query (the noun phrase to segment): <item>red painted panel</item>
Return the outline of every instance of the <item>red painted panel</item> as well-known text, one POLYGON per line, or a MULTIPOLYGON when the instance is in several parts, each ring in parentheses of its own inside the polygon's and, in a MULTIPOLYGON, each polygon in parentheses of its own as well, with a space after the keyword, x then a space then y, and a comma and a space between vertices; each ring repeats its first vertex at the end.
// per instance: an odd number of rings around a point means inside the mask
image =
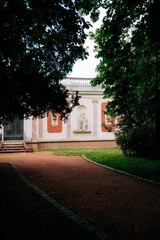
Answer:
POLYGON ((50 111, 48 114, 47 125, 47 131, 50 133, 61 133, 62 131, 62 121, 60 117, 62 115, 58 114, 58 122, 57 126, 53 126, 53 119, 52 121, 53 117, 53 115, 50 111))

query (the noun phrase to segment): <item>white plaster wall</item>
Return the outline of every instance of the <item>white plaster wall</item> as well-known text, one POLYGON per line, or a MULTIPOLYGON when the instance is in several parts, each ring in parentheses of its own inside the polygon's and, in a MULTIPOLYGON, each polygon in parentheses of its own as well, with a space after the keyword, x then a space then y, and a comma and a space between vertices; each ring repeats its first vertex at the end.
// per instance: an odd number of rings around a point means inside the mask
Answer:
POLYGON ((60 133, 49 133, 47 130, 47 118, 46 116, 43 120, 43 141, 50 141, 65 140, 67 138, 66 123, 63 122, 62 125, 62 132, 60 133))
POLYGON ((24 119, 24 139, 27 141, 32 141, 32 118, 28 118, 30 119, 24 119))
MULTIPOLYGON (((115 138, 114 133, 102 132, 101 129, 101 104, 102 102, 106 102, 110 99, 103 99, 103 95, 101 94, 94 95, 90 93, 86 93, 81 96, 81 97, 79 101, 80 105, 82 105, 86 107, 86 111, 88 120, 88 128, 89 134, 88 132, 84 133, 74 133, 76 132, 73 132, 78 130, 78 120, 79 122, 78 116, 79 116, 77 111, 78 107, 78 106, 74 108, 70 116, 70 133, 68 136, 67 132, 69 128, 68 127, 68 123, 62 123, 62 132, 60 133, 49 133, 47 130, 47 116, 43 118, 43 136, 41 139, 37 139, 37 140, 44 141, 50 141, 71 140, 82 140, 80 141, 87 140, 114 140, 115 138), (95 118, 94 113, 94 103, 96 107, 97 105, 97 136, 94 136, 94 122, 95 118), (96 103, 92 102, 96 99, 96 103)), ((25 124, 24 131, 25 129, 26 140, 28 141, 32 139, 32 120, 31 118, 27 120, 23 120, 25 121, 24 126, 25 124)), ((38 135, 38 120, 37 122, 37 137, 38 135)))

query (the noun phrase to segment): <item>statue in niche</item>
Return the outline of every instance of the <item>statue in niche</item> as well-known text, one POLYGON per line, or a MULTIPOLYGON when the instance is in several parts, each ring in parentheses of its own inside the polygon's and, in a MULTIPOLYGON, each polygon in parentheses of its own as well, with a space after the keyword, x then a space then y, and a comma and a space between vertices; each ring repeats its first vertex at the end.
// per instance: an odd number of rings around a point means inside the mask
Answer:
POLYGON ((84 131, 86 131, 88 128, 88 120, 85 114, 86 113, 82 113, 80 114, 79 125, 79 130, 84 131))
POLYGON ((54 114, 52 118, 52 126, 56 128, 58 125, 58 114, 54 114))

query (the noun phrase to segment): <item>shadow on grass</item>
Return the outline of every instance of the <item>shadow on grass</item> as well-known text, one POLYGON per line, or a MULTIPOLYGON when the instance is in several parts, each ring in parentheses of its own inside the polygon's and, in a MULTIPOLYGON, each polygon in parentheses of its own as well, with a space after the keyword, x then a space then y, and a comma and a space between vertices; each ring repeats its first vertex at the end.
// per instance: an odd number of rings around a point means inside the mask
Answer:
POLYGON ((20 240, 18 239, 29 240, 62 240, 60 239, 67 240, 95 240, 98 238, 78 224, 74 222, 66 216, 60 212, 50 203, 40 195, 24 182, 14 170, 12 165, 5 163, 1 163, 0 166, 0 239, 3 240, 13 239, 20 240))

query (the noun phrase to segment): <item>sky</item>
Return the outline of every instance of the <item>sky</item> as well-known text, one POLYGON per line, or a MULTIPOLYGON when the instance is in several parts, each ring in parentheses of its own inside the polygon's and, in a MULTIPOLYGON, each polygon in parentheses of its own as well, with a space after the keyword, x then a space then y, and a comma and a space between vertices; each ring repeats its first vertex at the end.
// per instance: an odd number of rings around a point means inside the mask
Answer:
POLYGON ((95 70, 97 65, 99 61, 99 60, 95 58, 95 53, 93 52, 94 44, 92 40, 87 39, 85 45, 85 47, 89 47, 88 48, 89 55, 88 58, 82 61, 83 60, 78 60, 75 64, 73 68, 73 70, 69 76, 70 77, 94 78, 96 75, 96 74, 95 70))
MULTIPOLYGON (((96 66, 98 65, 99 61, 99 60, 95 58, 94 48, 94 44, 93 40, 89 39, 89 36, 86 40, 85 44, 85 48, 87 47, 89 54, 88 58, 82 61, 83 60, 78 60, 75 64, 72 71, 68 77, 73 77, 88 78, 92 78, 96 77, 96 66)), ((102 10, 99 19, 96 23, 92 24, 93 28, 92 26, 88 31, 95 31, 95 29, 99 27, 101 24, 102 19, 104 15, 104 13, 102 10)), ((89 17, 85 17, 86 20, 90 21, 89 17)))

